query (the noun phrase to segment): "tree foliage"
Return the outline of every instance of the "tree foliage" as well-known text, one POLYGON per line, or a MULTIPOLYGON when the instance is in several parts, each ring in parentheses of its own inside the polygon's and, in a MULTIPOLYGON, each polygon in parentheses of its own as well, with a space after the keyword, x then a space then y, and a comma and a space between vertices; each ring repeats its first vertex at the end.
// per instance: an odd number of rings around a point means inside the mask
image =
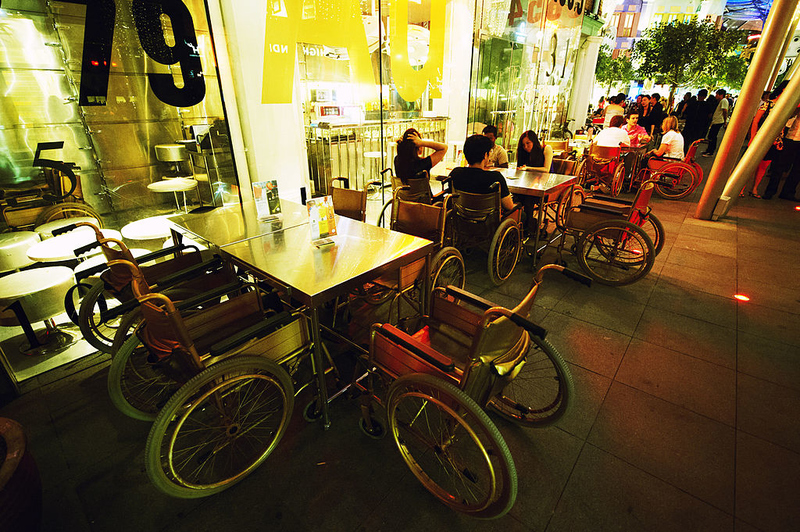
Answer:
POLYGON ((670 103, 678 86, 693 86, 704 79, 709 80, 727 79, 731 67, 736 62, 730 59, 743 36, 742 32, 732 30, 718 29, 708 21, 685 20, 659 24, 646 30, 633 46, 633 57, 638 66, 638 72, 641 77, 654 79, 657 83, 671 85, 670 103))
POLYGON ((623 54, 614 59, 612 56, 610 47, 606 45, 602 45, 599 53, 595 73, 596 79, 600 85, 606 88, 606 94, 610 96, 613 86, 621 84, 628 85, 631 80, 635 79, 636 73, 630 58, 623 54))

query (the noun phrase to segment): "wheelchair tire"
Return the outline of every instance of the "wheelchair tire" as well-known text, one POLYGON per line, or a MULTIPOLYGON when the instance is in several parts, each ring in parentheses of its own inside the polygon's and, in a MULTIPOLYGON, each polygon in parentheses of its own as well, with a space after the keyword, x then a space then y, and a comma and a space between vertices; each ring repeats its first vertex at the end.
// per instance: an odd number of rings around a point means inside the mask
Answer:
POLYGON ((497 428, 483 410, 464 392, 452 384, 430 375, 418 374, 407 374, 394 381, 389 388, 387 400, 387 417, 392 436, 407 466, 428 491, 453 510, 478 518, 496 518, 505 514, 513 506, 517 492, 517 474, 509 449, 497 428))
POLYGON ((578 177, 577 182, 580 186, 584 186, 586 181, 587 175, 587 171, 586 162, 583 158, 577 165, 574 171, 574 175, 578 177))
POLYGON ((391 222, 392 210, 393 199, 389 199, 383 206, 381 210, 376 224, 378 227, 389 228, 391 222))
POLYGON ((200 498, 220 492, 236 484, 258 467, 276 447, 288 426, 294 403, 293 385, 287 372, 272 361, 255 356, 235 356, 205 369, 182 386, 159 412, 148 437, 145 454, 147 474, 157 488, 166 494, 181 498, 200 498))
POLYGON ((122 345, 113 357, 107 379, 107 387, 112 404, 122 413, 131 418, 144 421, 154 421, 161 409, 181 385, 168 377, 147 361, 149 352, 136 336, 132 335, 122 345))
POLYGON ((647 218, 644 222, 641 227, 650 238, 653 244, 655 256, 657 256, 662 250, 664 246, 665 232, 663 225, 654 213, 650 212, 647 218))
POLYGON ((504 283, 513 272, 520 255, 522 244, 521 233, 518 225, 512 219, 505 219, 500 224, 493 236, 489 250, 488 265, 488 272, 493 284, 498 286, 504 283))
POLYGON ((573 379, 566 363, 560 354, 548 341, 531 335, 531 342, 524 364, 519 371, 503 390, 489 402, 489 406, 503 418, 520 425, 534 427, 544 427, 556 422, 562 417, 569 407, 574 391, 573 379))
POLYGON ((581 234, 577 247, 577 259, 584 272, 599 283, 614 286, 626 285, 637 281, 649 272, 653 265, 655 254, 653 243, 642 228, 623 220, 604 220, 593 225, 581 234))
POLYGON ((86 294, 81 301, 79 309, 78 325, 85 340, 93 347, 102 352, 111 353, 115 335, 123 316, 117 316, 107 321, 103 321, 100 313, 121 303, 105 290, 104 282, 99 278, 94 285, 86 294))
POLYGON ((662 197, 668 199, 681 199, 691 194, 699 183, 699 177, 693 167, 683 162, 677 161, 666 164, 662 167, 650 178, 656 180, 655 191, 662 197))
POLYGON ((87 204, 78 202, 66 202, 48 206, 39 213, 36 219, 35 227, 51 221, 67 218, 84 217, 91 217, 97 220, 100 228, 104 227, 102 219, 99 213, 87 204))
POLYGON ((132 310, 123 316, 116 331, 111 348, 110 356, 114 357, 121 347, 128 339, 139 327, 143 322, 140 308, 137 307, 132 310))
POLYGON ((466 276, 465 269, 465 264, 461 254, 455 247, 445 247, 437 252, 434 256, 431 262, 431 282, 430 287, 431 291, 440 286, 445 287, 449 285, 464 289, 466 276))
POLYGON ((612 197, 617 197, 621 192, 624 184, 625 176, 625 169, 624 164, 620 161, 617 166, 612 177, 610 185, 611 193, 612 197))

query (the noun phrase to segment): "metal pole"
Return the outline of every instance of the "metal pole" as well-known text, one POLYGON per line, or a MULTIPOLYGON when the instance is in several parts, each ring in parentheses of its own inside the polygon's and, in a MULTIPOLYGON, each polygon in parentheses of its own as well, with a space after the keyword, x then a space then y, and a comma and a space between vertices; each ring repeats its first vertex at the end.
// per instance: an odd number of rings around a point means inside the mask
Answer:
POLYGON ((716 157, 695 213, 696 218, 710 220, 721 193, 739 157, 740 150, 760 101, 761 95, 771 73, 785 36, 791 23, 798 0, 774 0, 760 41, 751 63, 736 106, 717 152, 716 157))
POLYGON ((798 17, 794 17, 791 25, 784 40, 784 43, 779 54, 772 72, 772 74, 765 90, 771 91, 778 76, 781 67, 789 46, 793 39, 798 22, 798 17))
POLYGON ((762 126, 758 131, 733 172, 724 189, 721 200, 726 202, 716 209, 715 216, 724 216, 729 210, 734 199, 738 197, 738 192, 753 174, 759 164, 787 121, 800 103, 800 76, 794 76, 784 91, 762 126), (731 199, 725 200, 726 197, 731 199))

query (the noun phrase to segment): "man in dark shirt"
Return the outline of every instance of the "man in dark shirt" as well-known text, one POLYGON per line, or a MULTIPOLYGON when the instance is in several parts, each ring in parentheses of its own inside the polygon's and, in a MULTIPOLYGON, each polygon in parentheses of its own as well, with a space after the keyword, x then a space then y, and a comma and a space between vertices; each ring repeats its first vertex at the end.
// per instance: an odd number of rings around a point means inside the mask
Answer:
POLYGON ((492 192, 491 187, 495 182, 499 183, 500 188, 501 204, 504 211, 510 211, 515 207, 504 177, 500 172, 485 170, 493 144, 491 140, 483 135, 472 135, 465 141, 463 153, 468 163, 468 167, 456 167, 450 174, 452 186, 455 190, 469 193, 484 194, 492 192))
POLYGON ((716 100, 710 102, 706 100, 709 92, 705 89, 701 89, 697 95, 697 100, 689 103, 684 114, 685 118, 685 125, 682 132, 684 137, 685 147, 688 151, 689 146, 697 139, 704 138, 711 122, 711 116, 715 110, 716 100))

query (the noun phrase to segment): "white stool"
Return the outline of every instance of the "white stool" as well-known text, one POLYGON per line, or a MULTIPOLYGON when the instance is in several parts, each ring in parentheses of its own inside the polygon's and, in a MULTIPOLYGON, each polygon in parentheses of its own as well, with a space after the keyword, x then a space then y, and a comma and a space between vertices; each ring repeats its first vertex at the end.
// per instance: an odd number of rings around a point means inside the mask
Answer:
POLYGON ((159 181, 149 184, 148 189, 154 192, 161 193, 166 193, 173 192, 176 203, 176 208, 180 211, 180 203, 178 199, 177 192, 181 192, 183 197, 183 211, 188 212, 186 197, 186 191, 192 190, 197 188, 198 184, 196 180, 188 178, 181 178, 177 178, 159 181))
POLYGON ((28 339, 28 344, 21 346, 20 350, 27 355, 48 354, 62 350, 73 342, 73 336, 57 329, 52 318, 64 312, 64 300, 67 292, 74 282, 73 271, 66 267, 56 266, 28 270, 12 273, 0 279, 0 307, 13 310, 28 339), (30 323, 44 321, 46 328, 43 334, 36 335, 30 323))
MULTIPOLYGON (((28 250, 27 254, 30 259, 37 262, 59 262, 77 259, 74 252, 76 249, 96 241, 96 234, 92 228, 85 226, 65 234, 45 240, 33 246, 28 250)), ((113 238, 118 240, 122 238, 120 232, 112 229, 102 229, 101 232, 105 238, 113 238)), ((101 252, 99 246, 86 253, 83 257, 90 257, 101 252)))
POLYGON ((27 251, 41 240, 37 232, 27 231, 20 231, 0 234, 0 272, 4 272, 16 270, 34 263, 27 255, 27 251))
POLYGON ((72 218, 65 218, 52 221, 36 227, 34 231, 39 234, 42 240, 54 237, 52 231, 71 224, 82 223, 90 223, 98 227, 100 227, 98 220, 92 217, 76 217, 72 218))
POLYGON ((121 233, 124 238, 130 240, 151 240, 164 239, 170 237, 170 224, 167 217, 163 216, 154 216, 131 222, 122 227, 121 233))

